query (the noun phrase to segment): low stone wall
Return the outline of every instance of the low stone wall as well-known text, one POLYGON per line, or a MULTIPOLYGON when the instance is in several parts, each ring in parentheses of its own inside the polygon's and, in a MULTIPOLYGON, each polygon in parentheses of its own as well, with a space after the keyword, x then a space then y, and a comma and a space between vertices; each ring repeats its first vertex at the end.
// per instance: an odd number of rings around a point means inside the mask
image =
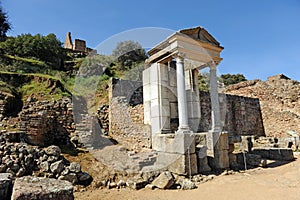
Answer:
MULTIPOLYGON (((263 136, 265 135, 263 123, 260 106, 259 99, 255 98, 250 98, 241 96, 220 94, 221 119, 224 124, 224 130, 229 132, 229 136, 246 135, 250 135, 263 136)), ((208 92, 200 91, 201 118, 200 125, 200 131, 205 132, 209 130, 211 125, 211 109, 210 96, 208 92)))
MULTIPOLYGON (((144 112, 142 108, 143 106, 143 91, 140 89, 141 83, 127 80, 112 79, 110 85, 110 100, 109 117, 110 115, 109 123, 110 133, 113 135, 118 134, 127 136, 135 132, 139 132, 137 126, 142 126, 143 122, 144 112)), ((219 94, 220 98, 221 116, 224 126, 224 131, 228 131, 230 137, 235 136, 250 135, 263 136, 265 135, 259 99, 255 98, 242 97, 242 96, 219 94)), ((211 128, 211 112, 210 93, 201 91, 200 92, 201 117, 199 127, 199 132, 208 132, 211 128)), ((178 120, 171 119, 171 126, 178 126, 178 120)), ((147 133, 146 136, 151 133, 147 133)))
POLYGON ((69 139, 70 133, 75 132, 75 126, 73 116, 72 104, 70 98, 66 98, 51 102, 47 101, 35 101, 29 98, 20 115, 20 122, 19 129, 27 133, 30 143, 41 146, 45 146, 53 144, 67 144, 69 139))

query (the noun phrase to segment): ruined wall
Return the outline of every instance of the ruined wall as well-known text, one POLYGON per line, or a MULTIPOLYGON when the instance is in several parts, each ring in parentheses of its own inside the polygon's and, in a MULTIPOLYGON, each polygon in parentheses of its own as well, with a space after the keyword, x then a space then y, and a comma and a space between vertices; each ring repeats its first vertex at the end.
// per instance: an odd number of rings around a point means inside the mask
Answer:
POLYGON ((71 100, 68 98, 50 102, 48 101, 35 101, 30 98, 19 115, 20 119, 19 130, 26 132, 31 143, 37 145, 41 146, 45 146, 53 144, 66 144, 69 139, 70 133, 75 131, 75 126, 73 118, 73 113, 71 100))
MULTIPOLYGON (((260 106, 259 99, 255 98, 250 98, 241 96, 220 94, 220 101, 221 119, 224 125, 224 130, 228 131, 230 136, 237 135, 254 135, 261 136, 265 135, 260 106)), ((208 92, 200 91, 201 117, 200 125, 199 129, 204 132, 210 130, 211 120, 211 113, 210 96, 208 92)))
POLYGON ((86 42, 84 40, 76 39, 75 38, 74 43, 73 50, 82 51, 82 52, 86 52, 86 42))
POLYGON ((144 125, 144 119, 143 121, 144 112, 142 98, 143 97, 142 92, 141 82, 137 82, 129 81, 124 80, 112 79, 110 83, 110 89, 109 94, 110 98, 109 113, 109 135, 129 149, 139 149, 143 147, 149 147, 150 143, 150 130, 148 125, 144 125))
MULTIPOLYGON (((143 92, 140 88, 141 83, 132 81, 116 80, 115 78, 111 83, 109 117, 110 115, 109 121, 110 133, 113 135, 122 135, 122 137, 127 137, 131 135, 135 137, 140 134, 145 134, 143 136, 139 135, 139 139, 150 134, 148 129, 143 130, 143 118, 144 114, 142 100, 143 92), (149 132, 145 133, 145 130, 149 132)), ((233 95, 220 94, 221 118, 224 124, 224 130, 228 131, 230 136, 241 135, 254 135, 261 136, 265 135, 260 106, 259 99, 255 98, 251 98, 233 95)), ((200 91, 201 117, 199 128, 199 131, 206 132, 211 129, 211 113, 210 96, 208 92, 200 91)), ((171 122, 171 126, 178 127, 178 120, 172 118, 171 122)))

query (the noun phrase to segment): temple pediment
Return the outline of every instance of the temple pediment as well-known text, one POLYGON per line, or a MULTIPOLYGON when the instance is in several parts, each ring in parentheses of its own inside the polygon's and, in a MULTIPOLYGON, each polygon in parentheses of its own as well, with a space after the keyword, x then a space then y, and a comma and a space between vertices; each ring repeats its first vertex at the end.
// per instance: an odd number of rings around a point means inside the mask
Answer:
POLYGON ((217 65, 222 59, 220 56, 220 52, 224 49, 216 39, 207 32, 204 28, 200 27, 185 29, 177 31, 171 35, 163 41, 148 51, 149 57, 146 62, 149 63, 159 62, 160 63, 165 63, 171 60, 178 55, 183 55, 184 58, 198 62, 199 64, 194 67, 204 66, 212 61, 214 61, 217 65))
POLYGON ((190 28, 181 30, 179 32, 184 34, 196 40, 197 40, 211 44, 218 47, 221 47, 219 42, 210 34, 209 33, 208 31, 203 28, 199 26, 199 27, 190 28))

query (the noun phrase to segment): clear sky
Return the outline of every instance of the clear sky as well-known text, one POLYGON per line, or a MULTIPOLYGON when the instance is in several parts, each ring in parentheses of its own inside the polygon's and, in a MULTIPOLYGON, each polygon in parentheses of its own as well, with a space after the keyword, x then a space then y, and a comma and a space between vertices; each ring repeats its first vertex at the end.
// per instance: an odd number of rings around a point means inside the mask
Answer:
POLYGON ((269 76, 281 73, 300 81, 300 0, 196 0, 192 1, 188 0, 181 1, 157 0, 148 1, 136 0, 119 1, 113 0, 8 0, 2 0, 2 6, 8 14, 13 27, 9 34, 15 36, 22 33, 41 34, 46 35, 50 33, 55 33, 59 39, 63 42, 68 31, 72 32, 72 37, 86 40, 89 47, 95 47, 100 43, 113 35, 130 29, 146 27, 160 27, 175 30, 198 26, 202 26, 212 34, 225 48, 222 53, 223 60, 219 66, 219 73, 242 73, 249 79, 258 78, 264 80, 269 76))

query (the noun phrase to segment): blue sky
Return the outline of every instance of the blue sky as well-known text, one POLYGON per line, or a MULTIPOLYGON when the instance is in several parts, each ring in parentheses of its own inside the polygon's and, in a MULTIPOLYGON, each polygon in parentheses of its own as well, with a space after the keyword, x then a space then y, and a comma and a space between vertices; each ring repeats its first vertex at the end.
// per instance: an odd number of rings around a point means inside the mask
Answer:
POLYGON ((212 34, 225 48, 222 53, 223 60, 219 66, 219 73, 242 73, 249 79, 258 78, 264 80, 269 76, 281 73, 300 81, 300 0, 215 0, 179 1, 159 0, 145 1, 129 0, 125 1, 107 0, 8 0, 2 0, 2 6, 8 14, 13 27, 9 34, 14 36, 22 33, 41 34, 46 35, 54 32, 60 40, 64 41, 67 32, 71 30, 73 39, 78 38, 86 40, 89 47, 95 47, 111 36, 130 29, 146 27, 158 27, 176 30, 198 26, 202 26, 212 34))

